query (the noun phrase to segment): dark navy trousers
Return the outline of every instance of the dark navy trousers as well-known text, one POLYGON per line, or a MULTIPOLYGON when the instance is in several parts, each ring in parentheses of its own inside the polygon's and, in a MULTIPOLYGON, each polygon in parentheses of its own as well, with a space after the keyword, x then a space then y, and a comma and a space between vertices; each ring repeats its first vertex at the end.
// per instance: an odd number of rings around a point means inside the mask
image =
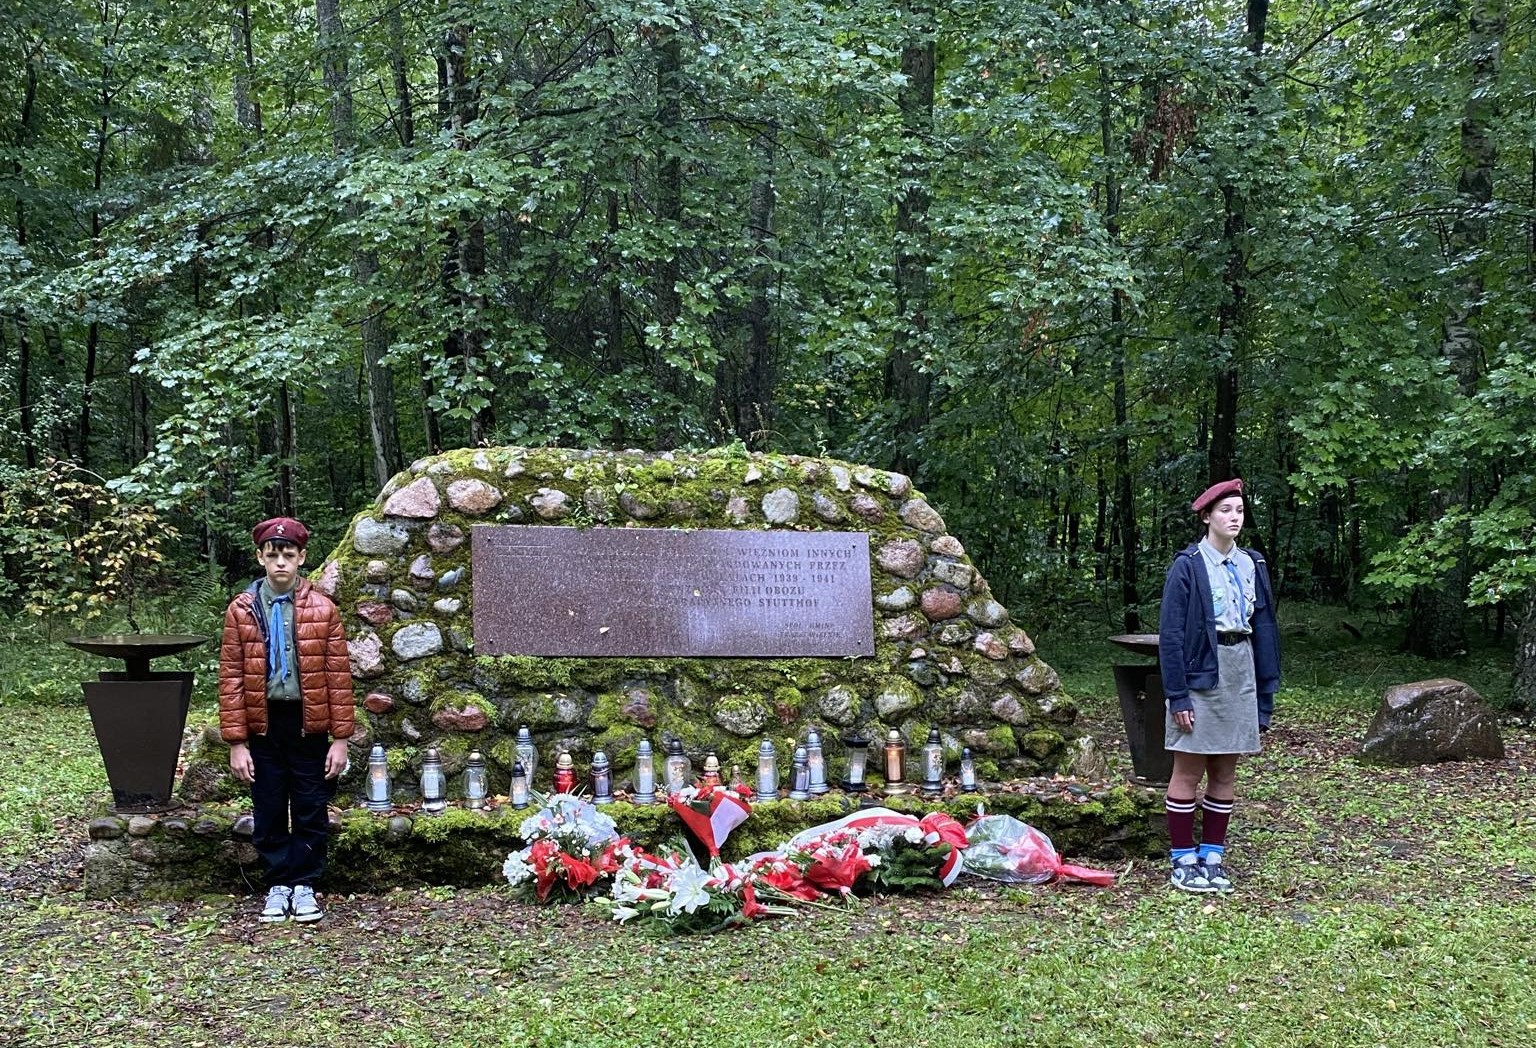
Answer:
POLYGON ((265 868, 266 885, 315 885, 325 870, 328 841, 328 805, 336 790, 336 780, 325 779, 324 764, 330 741, 325 734, 303 736, 301 703, 296 701, 270 701, 268 733, 248 740, 255 773, 251 789, 253 805, 253 841, 265 868))

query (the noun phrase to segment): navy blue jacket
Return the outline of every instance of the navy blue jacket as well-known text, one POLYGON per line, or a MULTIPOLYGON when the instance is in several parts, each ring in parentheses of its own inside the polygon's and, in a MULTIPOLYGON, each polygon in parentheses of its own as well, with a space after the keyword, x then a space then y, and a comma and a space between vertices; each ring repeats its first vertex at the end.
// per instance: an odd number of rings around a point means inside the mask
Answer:
MULTIPOLYGON (((1169 568, 1162 597, 1159 626, 1159 654, 1162 681, 1169 711, 1173 713, 1193 709, 1189 691, 1214 689, 1218 682, 1217 633, 1212 607, 1213 600, 1208 576, 1198 544, 1192 544, 1178 554, 1169 568)), ((1257 587, 1251 623, 1259 724, 1267 729, 1273 712, 1274 697, 1280 683, 1280 653, 1274 601, 1266 562, 1258 551, 1243 549, 1254 561, 1257 587)))

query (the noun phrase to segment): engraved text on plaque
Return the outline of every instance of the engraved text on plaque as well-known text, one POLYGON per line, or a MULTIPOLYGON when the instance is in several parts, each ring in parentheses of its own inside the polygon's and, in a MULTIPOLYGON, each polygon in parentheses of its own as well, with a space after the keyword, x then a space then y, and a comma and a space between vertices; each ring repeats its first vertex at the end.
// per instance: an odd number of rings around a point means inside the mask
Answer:
POLYGON ((479 655, 610 656, 868 656, 874 651, 868 536, 864 533, 637 529, 581 529, 547 526, 476 526, 472 530, 474 652, 479 655))

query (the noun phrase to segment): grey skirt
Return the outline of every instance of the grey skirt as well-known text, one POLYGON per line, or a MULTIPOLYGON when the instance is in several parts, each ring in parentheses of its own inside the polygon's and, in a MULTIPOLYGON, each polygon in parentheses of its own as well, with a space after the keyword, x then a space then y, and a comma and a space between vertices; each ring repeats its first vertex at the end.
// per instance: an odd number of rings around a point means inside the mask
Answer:
POLYGON ((1172 714, 1165 710, 1165 748, 1172 751, 1202 754, 1252 754, 1260 751, 1256 685, 1252 644, 1250 640, 1241 644, 1218 646, 1218 687, 1210 690, 1190 690, 1195 718, 1193 731, 1183 732, 1175 724, 1172 714))

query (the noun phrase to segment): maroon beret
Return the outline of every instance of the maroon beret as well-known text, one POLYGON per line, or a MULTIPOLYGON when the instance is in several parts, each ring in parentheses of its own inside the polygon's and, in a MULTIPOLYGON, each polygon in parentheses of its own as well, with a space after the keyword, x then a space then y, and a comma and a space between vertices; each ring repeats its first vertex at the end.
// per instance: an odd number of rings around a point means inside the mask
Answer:
POLYGON ((309 537, 309 530, 304 524, 292 518, 278 517, 266 520, 256 525, 252 530, 252 535, 255 545, 259 548, 269 541, 274 540, 286 541, 301 548, 306 547, 309 537))
POLYGON ((1214 484, 1201 493, 1191 504, 1192 510, 1197 514, 1203 513, 1223 498, 1242 494, 1243 484, 1240 479, 1234 478, 1214 484))

